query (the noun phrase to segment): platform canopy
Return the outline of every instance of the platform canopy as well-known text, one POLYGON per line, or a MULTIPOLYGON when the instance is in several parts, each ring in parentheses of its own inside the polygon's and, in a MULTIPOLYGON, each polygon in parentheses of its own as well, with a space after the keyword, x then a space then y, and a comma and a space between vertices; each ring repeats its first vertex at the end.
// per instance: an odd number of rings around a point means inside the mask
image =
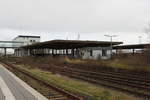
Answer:
POLYGON ((139 49, 150 48, 150 44, 133 44, 131 45, 124 45, 114 46, 113 49, 139 49))
MULTIPOLYGON (((73 49, 77 48, 92 47, 107 47, 111 45, 111 42, 105 41, 92 41, 76 40, 52 40, 50 41, 49 41, 37 43, 34 44, 21 47, 21 48, 28 49, 33 49, 42 48, 57 49, 73 49)), ((124 43, 122 42, 112 42, 112 45, 118 45, 124 43)))

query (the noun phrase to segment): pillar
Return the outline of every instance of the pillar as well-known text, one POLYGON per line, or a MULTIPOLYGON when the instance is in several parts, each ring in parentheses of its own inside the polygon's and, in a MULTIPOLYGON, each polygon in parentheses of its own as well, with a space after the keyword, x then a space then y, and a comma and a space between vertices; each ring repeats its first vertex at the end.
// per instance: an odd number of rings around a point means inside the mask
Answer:
POLYGON ((54 49, 52 49, 52 56, 54 56, 54 49))
POLYGON ((71 52, 73 57, 74 57, 74 50, 73 48, 71 52))
POLYGON ((135 49, 133 49, 133 55, 135 53, 135 49))
POLYGON ((63 48, 63 55, 65 55, 65 50, 63 48))
POLYGON ((118 54, 118 50, 116 48, 116 56, 118 54))
POLYGON ((4 54, 6 57, 7 53, 7 48, 4 48, 4 54))
POLYGON ((66 55, 68 55, 68 49, 66 49, 66 55))

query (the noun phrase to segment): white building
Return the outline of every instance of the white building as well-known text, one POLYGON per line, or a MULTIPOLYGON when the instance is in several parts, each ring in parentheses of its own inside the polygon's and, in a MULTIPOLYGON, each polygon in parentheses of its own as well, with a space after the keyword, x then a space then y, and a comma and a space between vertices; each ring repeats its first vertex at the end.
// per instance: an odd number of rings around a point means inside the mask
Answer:
MULTIPOLYGON (((18 47, 30 45, 36 43, 40 42, 40 36, 30 36, 26 35, 28 36, 24 35, 21 35, 17 36, 17 37, 13 39, 13 41, 18 42, 23 42, 18 44, 13 43, 13 45, 12 43, 13 47, 18 47)), ((15 49, 14 51, 14 55, 19 56, 23 55, 22 54, 22 51, 18 51, 18 49, 15 49)), ((27 51, 26 54, 29 54, 31 52, 27 51)))
MULTIPOLYGON (((28 36, 22 35, 21 35, 17 36, 17 37, 13 39, 13 41, 18 42, 23 42, 22 44, 18 44, 21 46, 30 45, 37 42, 40 42, 40 36, 30 36, 26 35, 28 36)), ((12 45, 15 46, 15 44, 12 45)))
POLYGON ((86 47, 88 48, 84 48, 80 50, 82 55, 82 59, 107 59, 111 58, 111 47, 86 47))

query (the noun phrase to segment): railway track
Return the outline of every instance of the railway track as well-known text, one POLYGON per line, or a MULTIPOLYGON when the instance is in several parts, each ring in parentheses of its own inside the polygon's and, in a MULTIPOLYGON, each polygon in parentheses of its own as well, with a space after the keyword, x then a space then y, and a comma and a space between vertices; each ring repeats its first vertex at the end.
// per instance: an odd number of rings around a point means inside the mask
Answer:
MULTIPOLYGON (((58 66, 55 65, 51 66, 51 71, 64 75, 78 79, 79 79, 90 82, 96 84, 104 86, 115 89, 128 93, 132 94, 136 96, 144 98, 145 100, 149 100, 150 98, 150 79, 149 77, 145 77, 139 74, 134 74, 134 72, 132 76, 132 74, 124 74, 120 72, 105 71, 103 70, 99 72, 88 71, 86 70, 74 68, 70 68, 66 66, 58 66)), ((69 100, 67 99, 63 99, 64 100, 69 100)), ((74 99, 72 100, 76 100, 78 99, 74 99)), ((59 99, 59 100, 63 100, 61 99, 59 99)))
MULTIPOLYGON (((7 63, 3 61, 2 60, 2 64, 8 69, 12 71, 12 70, 14 71, 15 69, 15 73, 17 70, 17 73, 20 73, 33 80, 37 82, 42 85, 43 85, 49 89, 45 91, 41 90, 41 92, 39 89, 40 94, 41 93, 45 92, 44 93, 43 95, 45 96, 50 100, 86 100, 84 99, 83 98, 79 96, 66 91, 53 85, 49 84, 48 83, 43 81, 36 77, 32 75, 27 72, 20 69, 9 63, 7 63)), ((34 88, 37 88, 33 86, 31 86, 34 88)))
POLYGON ((108 72, 108 73, 103 71, 98 73, 99 72, 95 72, 89 71, 81 70, 74 68, 61 67, 59 66, 54 65, 52 69, 57 73, 58 73, 72 77, 76 78, 90 82, 97 84, 98 84, 109 87, 123 91, 129 93, 133 93, 131 94, 147 99, 145 100, 150 99, 150 79, 148 78, 143 77, 143 79, 141 75, 138 79, 138 75, 132 75, 134 76, 127 75, 123 75, 120 73, 116 73, 108 72))
MULTIPOLYGON (((150 82, 150 73, 146 72, 140 72, 136 71, 136 72, 125 70, 121 69, 123 70, 119 69, 111 68, 110 69, 106 67, 102 67, 102 69, 99 65, 98 67, 97 65, 98 69, 91 69, 83 68, 87 66, 83 65, 85 66, 79 65, 77 66, 82 66, 82 68, 78 67, 75 67, 78 65, 67 65, 65 65, 70 67, 68 68, 74 68, 79 69, 85 71, 89 71, 90 70, 94 72, 95 73, 100 73, 98 72, 104 73, 116 75, 120 76, 124 76, 128 77, 137 78, 141 80, 142 79, 148 79, 148 77, 150 82)), ((64 67, 66 66, 61 66, 64 67)))

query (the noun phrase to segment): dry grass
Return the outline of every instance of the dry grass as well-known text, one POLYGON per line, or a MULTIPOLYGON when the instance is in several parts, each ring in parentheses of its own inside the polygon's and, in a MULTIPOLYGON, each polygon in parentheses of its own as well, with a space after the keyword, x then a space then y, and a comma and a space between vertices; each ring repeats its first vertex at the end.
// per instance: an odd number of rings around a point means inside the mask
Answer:
POLYGON ((77 93, 87 98, 89 98, 89 100, 139 100, 139 99, 132 96, 128 96, 127 94, 121 93, 114 90, 112 90, 98 86, 85 82, 77 80, 71 79, 67 77, 58 75, 55 75, 50 72, 44 71, 41 70, 36 68, 37 69, 33 68, 35 69, 32 68, 28 69, 29 67, 26 68, 26 66, 19 66, 19 68, 20 68, 27 71, 32 74, 40 78, 45 81, 50 83, 51 84, 55 84, 55 85, 60 87, 68 91, 70 91, 74 93, 77 93))
POLYGON ((144 71, 148 72, 146 71, 150 72, 150 66, 149 62, 147 62, 143 56, 141 56, 137 55, 139 56, 135 56, 121 57, 117 58, 117 57, 111 60, 92 60, 86 59, 88 60, 78 59, 70 59, 66 58, 65 61, 68 63, 74 64, 78 64, 92 66, 100 66, 107 67, 116 68, 129 70, 138 71, 144 71))
MULTIPOLYGON (((86 67, 90 67, 88 68, 96 66, 98 67, 114 68, 123 69, 137 71, 144 71, 150 72, 150 58, 149 60, 150 55, 147 55, 150 53, 142 53, 144 54, 136 55, 120 56, 118 56, 111 60, 92 60, 86 59, 88 60, 78 59, 70 59, 66 57, 57 57, 53 58, 49 56, 45 57, 24 57, 17 59, 19 58, 13 58, 15 62, 16 60, 18 64, 20 63, 26 65, 31 65, 31 66, 36 68, 37 67, 44 69, 49 69, 52 64, 61 65, 71 64, 75 65, 78 64, 80 66, 85 65, 82 67, 88 66, 86 67)), ((7 58, 7 60, 12 60, 12 58, 7 58)))
MULTIPOLYGON (((43 66, 43 64, 46 64, 50 65, 54 63, 57 64, 75 64, 86 65, 84 66, 79 66, 81 67, 90 66, 90 67, 94 66, 98 66, 98 67, 102 66, 106 67, 119 68, 123 69, 136 70, 139 68, 142 68, 139 70, 145 70, 144 67, 140 67, 134 66, 138 63, 140 63, 142 65, 139 61, 140 60, 138 57, 138 59, 134 57, 129 59, 125 58, 119 58, 111 60, 89 60, 73 59, 69 59, 65 57, 56 58, 46 57, 27 57, 23 58, 17 58, 14 60, 13 60, 10 58, 9 60, 13 61, 17 61, 16 65, 17 64, 21 64, 20 68, 21 68, 38 77, 52 84, 54 84, 68 91, 70 91, 74 93, 78 93, 82 95, 83 96, 90 98, 90 100, 138 100, 137 98, 130 96, 126 95, 126 94, 109 89, 98 86, 84 82, 68 78, 68 77, 61 76, 59 75, 55 75, 48 71, 44 71, 43 68, 45 68, 45 65, 43 66), (42 69, 37 69, 40 67, 42 69), (131 61, 134 59, 134 62, 131 61), (41 67, 42 65, 43 67, 41 67)), ((147 67, 148 69, 150 68, 148 67, 147 67)), ((145 62, 144 64, 146 65, 145 62)), ((50 67, 49 65, 48 67, 50 67)))

